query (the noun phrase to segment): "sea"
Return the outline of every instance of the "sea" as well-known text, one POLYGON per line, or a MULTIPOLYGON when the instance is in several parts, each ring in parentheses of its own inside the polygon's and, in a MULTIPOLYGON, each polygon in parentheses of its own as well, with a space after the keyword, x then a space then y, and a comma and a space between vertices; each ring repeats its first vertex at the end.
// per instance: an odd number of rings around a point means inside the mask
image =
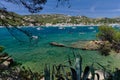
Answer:
MULTIPOLYGON (((51 66, 55 64, 56 65, 63 64, 68 65, 68 57, 69 55, 71 59, 74 59, 73 53, 78 54, 80 54, 82 57, 82 64, 83 69, 85 66, 92 65, 94 62, 94 67, 102 69, 97 63, 101 64, 109 70, 114 70, 115 68, 119 68, 120 66, 119 61, 120 63, 120 56, 117 54, 110 53, 112 54, 108 56, 105 56, 101 55, 99 51, 91 51, 87 50, 73 49, 65 47, 59 47, 50 45, 50 42, 54 42, 61 43, 65 45, 70 45, 81 41, 81 45, 82 43, 83 42, 93 40, 98 40, 98 38, 96 36, 99 30, 98 31, 98 26, 80 26, 62 27, 55 27, 51 26, 47 27, 43 26, 41 27, 37 26, 39 27, 22 27, 17 30, 18 29, 10 28, 9 30, 6 28, 0 28, 0 45, 5 47, 5 51, 3 52, 7 52, 14 60, 15 61, 21 63, 24 67, 28 68, 28 67, 34 71, 41 72, 43 71, 45 64, 49 64, 51 66), (30 41, 31 38, 28 37, 27 32, 32 35, 33 35, 34 38, 39 38, 37 41, 33 39, 33 40, 30 41), (23 30, 25 32, 21 32, 19 29, 23 30)), ((74 66, 74 63, 73 64, 74 66)))

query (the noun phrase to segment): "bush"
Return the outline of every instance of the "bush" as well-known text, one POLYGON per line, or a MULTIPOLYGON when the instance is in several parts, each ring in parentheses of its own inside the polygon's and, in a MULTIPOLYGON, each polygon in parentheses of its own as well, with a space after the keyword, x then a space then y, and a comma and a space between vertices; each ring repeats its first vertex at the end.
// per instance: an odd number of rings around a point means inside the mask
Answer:
POLYGON ((39 74, 41 73, 33 72, 32 71, 30 68, 27 69, 23 67, 22 68, 18 67, 11 67, 11 68, 3 70, 0 70, 0 79, 3 80, 39 80, 43 77, 39 74))
POLYGON ((99 50, 101 54, 106 56, 110 54, 109 53, 111 50, 111 45, 108 41, 104 41, 100 46, 99 50))
POLYGON ((114 28, 113 28, 109 26, 100 26, 99 29, 99 33, 97 34, 98 38, 104 41, 109 41, 111 43, 113 39, 115 32, 114 28))
POLYGON ((0 46, 0 53, 4 51, 4 47, 0 46))
MULTIPOLYGON (((100 26, 99 29, 99 33, 97 34, 98 38, 102 40, 103 41, 109 41, 110 43, 111 45, 112 43, 112 49, 114 49, 118 54, 120 51, 120 32, 119 31, 114 29, 114 28, 107 26, 100 26)), ((100 48, 101 50, 99 51, 103 54, 108 55, 110 50, 110 46, 109 48, 107 44, 102 44, 104 45, 100 45, 101 47, 100 48)))
POLYGON ((113 48, 116 52, 120 52, 120 32, 117 31, 114 36, 113 39, 113 48))

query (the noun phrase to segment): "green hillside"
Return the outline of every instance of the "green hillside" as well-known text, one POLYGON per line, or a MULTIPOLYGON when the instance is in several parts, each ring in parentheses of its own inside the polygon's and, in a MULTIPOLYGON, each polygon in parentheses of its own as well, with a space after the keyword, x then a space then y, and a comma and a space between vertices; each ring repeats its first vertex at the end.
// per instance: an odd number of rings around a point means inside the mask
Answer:
POLYGON ((12 26, 37 26, 51 24, 49 25, 61 24, 65 25, 63 24, 81 24, 88 25, 92 25, 101 24, 99 25, 108 24, 120 24, 120 20, 119 16, 118 18, 89 18, 85 16, 72 16, 68 15, 56 14, 43 14, 39 15, 41 14, 24 15, 19 15, 15 13, 11 12, 8 12, 4 10, 0 10, 0 25, 3 26, 1 25, 12 26))

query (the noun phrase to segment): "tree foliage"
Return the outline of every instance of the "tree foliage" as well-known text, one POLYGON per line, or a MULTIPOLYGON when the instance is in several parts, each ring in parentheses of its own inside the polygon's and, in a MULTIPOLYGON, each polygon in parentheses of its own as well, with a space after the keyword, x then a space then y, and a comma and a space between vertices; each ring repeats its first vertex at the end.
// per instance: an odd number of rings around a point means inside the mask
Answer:
POLYGON ((120 42, 120 32, 118 30, 114 35, 113 40, 116 42, 120 42))
POLYGON ((101 54, 105 56, 109 55, 109 53, 111 50, 111 45, 108 41, 104 41, 100 46, 99 50, 101 54))
MULTIPOLYGON (((38 12, 43 9, 43 5, 48 1, 46 0, 5 0, 3 1, 9 2, 15 4, 22 5, 30 11, 28 12, 34 13, 38 12)), ((5 9, 7 7, 2 7, 5 9)), ((5 5, 4 4, 4 6, 5 6, 5 5)))
MULTIPOLYGON (((44 6, 47 2, 47 0, 2 0, 8 2, 19 5, 23 5, 26 9, 27 8, 30 13, 36 13, 42 10, 43 8, 43 4, 44 6)), ((59 5, 64 5, 64 4, 68 6, 69 9, 70 7, 70 0, 55 0, 57 1, 56 6, 57 7, 61 6, 59 5)), ((2 8, 5 9, 6 9, 5 5, 3 3, 2 8)))
POLYGON ((0 46, 0 53, 4 51, 4 47, 0 46))
POLYGON ((114 36, 113 41, 113 47, 116 52, 120 52, 120 32, 118 31, 117 31, 114 36))
POLYGON ((100 26, 99 28, 99 32, 97 36, 98 36, 98 38, 104 41, 107 41, 112 42, 115 32, 115 31, 112 27, 108 26, 100 26))
MULTIPOLYGON (((114 28, 107 26, 100 26, 99 28, 99 32, 97 36, 98 36, 98 38, 104 41, 110 41, 108 42, 112 45, 111 48, 113 49, 117 52, 120 52, 120 34, 119 30, 117 30, 114 28)), ((105 45, 104 43, 104 47, 102 44, 101 49, 101 51, 106 53, 106 55, 108 51, 109 53, 109 48, 106 43, 105 45)))

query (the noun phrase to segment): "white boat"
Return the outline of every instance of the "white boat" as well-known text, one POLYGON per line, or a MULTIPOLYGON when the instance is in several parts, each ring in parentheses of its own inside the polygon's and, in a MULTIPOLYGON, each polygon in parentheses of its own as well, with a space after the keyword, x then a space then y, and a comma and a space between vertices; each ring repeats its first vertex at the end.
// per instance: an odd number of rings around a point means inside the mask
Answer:
POLYGON ((72 29, 76 29, 76 27, 72 27, 72 29))
POLYGON ((38 39, 38 36, 33 35, 32 38, 34 39, 38 39))
POLYGON ((40 30, 43 29, 39 27, 35 29, 40 30))
POLYGON ((66 29, 64 27, 60 27, 57 29, 66 29))
POLYGON ((89 29, 94 29, 94 27, 89 27, 89 29))

